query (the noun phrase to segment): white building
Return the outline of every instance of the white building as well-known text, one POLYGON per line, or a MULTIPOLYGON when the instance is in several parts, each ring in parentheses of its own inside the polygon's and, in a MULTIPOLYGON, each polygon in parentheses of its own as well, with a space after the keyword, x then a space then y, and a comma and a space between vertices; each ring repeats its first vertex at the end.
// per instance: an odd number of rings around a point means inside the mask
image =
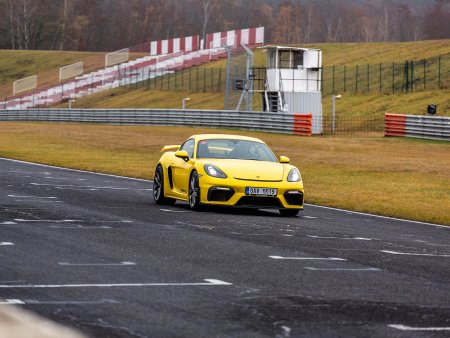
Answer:
POLYGON ((312 113, 313 117, 313 134, 318 134, 322 133, 322 96, 321 92, 322 70, 322 51, 318 49, 312 49, 278 46, 266 46, 262 48, 267 49, 267 65, 265 89, 263 95, 263 106, 265 111, 295 114, 296 113, 305 114, 312 113))

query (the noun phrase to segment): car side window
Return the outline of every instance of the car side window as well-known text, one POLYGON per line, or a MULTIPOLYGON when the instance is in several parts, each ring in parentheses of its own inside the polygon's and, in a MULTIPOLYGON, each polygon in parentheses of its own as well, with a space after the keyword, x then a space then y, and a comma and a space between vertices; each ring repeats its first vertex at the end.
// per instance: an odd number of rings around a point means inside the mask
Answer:
POLYGON ((190 139, 186 141, 180 148, 181 151, 187 151, 189 158, 192 158, 194 153, 194 143, 195 145, 194 139, 190 139))

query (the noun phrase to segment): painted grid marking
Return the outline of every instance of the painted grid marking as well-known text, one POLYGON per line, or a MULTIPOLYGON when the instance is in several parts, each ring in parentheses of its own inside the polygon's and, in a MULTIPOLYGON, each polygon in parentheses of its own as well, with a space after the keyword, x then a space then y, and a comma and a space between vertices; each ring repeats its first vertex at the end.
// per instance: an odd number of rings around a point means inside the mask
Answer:
POLYGON ((368 241, 372 241, 373 239, 361 237, 338 237, 326 236, 322 236, 308 235, 306 236, 310 238, 327 239, 332 239, 349 240, 359 240, 368 241))
POLYGON ((322 268, 308 267, 304 267, 305 269, 313 271, 368 271, 370 272, 381 271, 380 269, 376 268, 322 268))
POLYGON ((76 263, 62 262, 58 262, 58 265, 65 266, 132 266, 136 265, 136 263, 128 261, 123 261, 125 262, 115 263, 76 263))
POLYGON ((273 256, 269 256, 270 258, 280 260, 322 260, 341 261, 346 261, 346 259, 333 257, 324 258, 320 257, 291 257, 273 256))
POLYGON ((391 324, 387 326, 389 327, 404 331, 450 331, 450 327, 412 327, 400 324, 391 324))
POLYGON ((0 289, 14 289, 21 288, 25 289, 42 288, 78 288, 101 287, 141 287, 164 286, 228 286, 234 284, 215 279, 204 279, 205 282, 193 283, 133 283, 111 284, 64 284, 42 285, 0 285, 0 289))
POLYGON ((396 255, 403 255, 416 256, 420 256, 439 257, 450 257, 450 254, 429 254, 421 253, 405 252, 401 252, 385 250, 381 250, 381 252, 396 255))

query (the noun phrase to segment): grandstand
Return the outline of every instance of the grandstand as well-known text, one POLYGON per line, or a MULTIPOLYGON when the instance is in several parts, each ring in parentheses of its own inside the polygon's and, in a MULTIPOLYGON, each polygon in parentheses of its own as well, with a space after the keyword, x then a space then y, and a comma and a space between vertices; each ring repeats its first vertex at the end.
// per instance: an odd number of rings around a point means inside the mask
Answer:
POLYGON ((110 89, 132 84, 168 74, 180 70, 196 66, 223 58, 227 56, 224 46, 234 51, 242 50, 242 45, 254 47, 264 44, 264 27, 252 28, 207 34, 206 40, 200 40, 199 36, 195 36, 148 42, 147 55, 132 61, 127 60, 129 49, 121 50, 119 62, 115 63, 113 53, 107 54, 104 68, 85 74, 79 74, 68 80, 46 88, 24 87, 27 91, 9 98, 0 104, 0 109, 23 109, 47 107, 69 100, 75 99, 110 89))

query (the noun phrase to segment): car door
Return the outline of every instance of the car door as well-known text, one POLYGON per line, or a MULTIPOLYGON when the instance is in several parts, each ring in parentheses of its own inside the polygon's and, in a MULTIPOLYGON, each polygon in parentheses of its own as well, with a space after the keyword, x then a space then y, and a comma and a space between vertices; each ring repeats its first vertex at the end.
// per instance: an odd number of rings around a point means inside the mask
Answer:
MULTIPOLYGON (((171 164, 172 173, 173 181, 173 189, 174 193, 183 198, 187 198, 188 194, 189 177, 193 164, 192 160, 187 162, 183 159, 175 157, 174 158, 171 164)), ((181 146, 179 150, 186 151, 191 159, 193 158, 194 151, 195 141, 194 139, 189 139, 181 146)))

